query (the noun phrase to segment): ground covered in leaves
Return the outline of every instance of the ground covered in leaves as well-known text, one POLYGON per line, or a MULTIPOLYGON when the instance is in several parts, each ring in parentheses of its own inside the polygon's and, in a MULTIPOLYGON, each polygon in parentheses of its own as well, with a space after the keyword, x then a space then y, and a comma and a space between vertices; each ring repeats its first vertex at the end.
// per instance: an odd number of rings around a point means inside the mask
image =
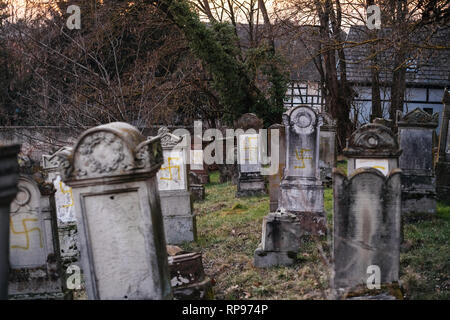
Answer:
MULTIPOLYGON (((331 232, 329 232, 328 238, 307 240, 298 255, 298 263, 291 267, 275 267, 263 269, 253 267, 253 254, 260 241, 261 236, 262 218, 269 213, 269 201, 268 196, 243 198, 235 198, 236 186, 230 183, 219 184, 218 173, 211 173, 211 183, 206 186, 206 200, 193 204, 197 220, 198 242, 182 245, 185 250, 203 252, 203 262, 206 274, 215 281, 214 290, 216 299, 325 299, 335 297, 329 287, 330 276, 331 232)), ((408 299, 450 299, 450 274, 450 207, 438 206, 438 218, 405 226, 405 242, 401 256, 401 279, 404 289, 404 296, 408 299)), ((325 189, 325 205, 330 231, 332 216, 332 189, 325 189)))

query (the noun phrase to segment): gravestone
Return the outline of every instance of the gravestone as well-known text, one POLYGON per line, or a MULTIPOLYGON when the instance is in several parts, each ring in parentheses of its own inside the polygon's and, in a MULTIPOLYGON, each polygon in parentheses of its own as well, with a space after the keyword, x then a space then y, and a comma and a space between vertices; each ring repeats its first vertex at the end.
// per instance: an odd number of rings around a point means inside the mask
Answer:
POLYGON ((10 223, 10 204, 14 199, 18 191, 17 183, 19 175, 18 154, 20 151, 20 145, 11 145, 7 146, 0 146, 0 300, 6 300, 8 295, 9 267, 9 253, 10 223))
POLYGON ((436 215, 436 190, 433 163, 433 134, 438 125, 438 113, 432 115, 418 108, 401 117, 399 113, 397 121, 399 145, 403 152, 399 158, 399 166, 402 171, 402 217, 404 222, 414 221, 432 217, 436 215))
POLYGON ((188 173, 189 167, 187 163, 188 142, 185 137, 179 137, 170 133, 166 127, 161 127, 158 131, 158 135, 161 139, 164 161, 157 175, 158 187, 160 195, 162 212, 164 220, 166 238, 167 244, 179 244, 186 241, 196 241, 196 219, 193 213, 191 195, 189 191, 188 178, 188 173))
POLYGON ((203 181, 199 177, 195 172, 191 171, 190 173, 189 171, 189 188, 191 195, 192 201, 203 201, 205 198, 205 188, 203 184, 201 182, 203 181))
POLYGON ((380 284, 389 284, 397 281, 399 277, 399 263, 401 232, 401 169, 395 168, 396 160, 401 153, 397 141, 389 128, 378 124, 368 124, 353 133, 344 152, 349 158, 349 162, 355 164, 355 160, 366 154, 371 159, 375 159, 373 165, 377 160, 387 159, 387 166, 392 162, 392 167, 385 176, 383 168, 373 168, 373 166, 365 166, 350 170, 348 178, 341 170, 335 169, 333 179, 334 213, 333 238, 334 274, 334 288, 350 288, 355 289, 359 286, 366 286, 368 282, 372 284, 372 272, 380 271, 380 284))
POLYGON ((8 295, 10 299, 60 299, 64 298, 58 247, 58 237, 55 225, 56 214, 50 200, 52 190, 51 186, 42 183, 38 184, 34 179, 27 175, 20 175, 18 182, 18 192, 15 199, 11 204, 10 215, 10 270, 8 295))
POLYGON ((319 144, 320 126, 322 122, 321 116, 308 106, 299 106, 290 109, 283 114, 283 123, 285 127, 286 139, 286 165, 280 187, 279 203, 277 212, 271 212, 263 219, 262 234, 262 240, 254 255, 254 264, 258 267, 267 267, 275 265, 289 265, 295 263, 297 253, 301 246, 301 241, 304 236, 321 235, 326 234, 326 219, 323 204, 323 189, 320 179, 319 158, 319 144))
POLYGON ((319 158, 319 149, 320 127, 323 123, 322 117, 311 108, 306 106, 301 106, 291 109, 283 114, 283 120, 286 130, 286 166, 284 172, 284 177, 280 187, 280 202, 279 207, 284 209, 289 212, 294 213, 299 219, 303 230, 306 234, 315 235, 324 235, 326 232, 326 223, 323 200, 323 187, 320 179, 319 158))
POLYGON ((195 173, 198 178, 200 183, 204 185, 210 182, 208 166, 204 163, 203 156, 203 150, 206 143, 211 142, 210 140, 204 140, 203 137, 196 136, 193 140, 195 141, 191 144, 190 157, 190 171, 195 173))
POLYGON ((81 268, 79 264, 80 254, 79 249, 78 236, 73 193, 72 189, 61 180, 60 171, 60 167, 64 166, 64 163, 73 150, 67 147, 63 147, 51 155, 43 155, 42 160, 42 166, 46 174, 46 181, 54 186, 54 198, 56 210, 58 235, 60 246, 60 255, 64 271, 72 264, 76 264, 81 268))
POLYGON ((320 140, 319 147, 320 145, 319 156, 320 177, 324 185, 331 186, 332 178, 332 171, 336 164, 336 121, 332 119, 330 115, 326 113, 321 113, 324 122, 320 129, 320 140))
POLYGON ((380 171, 386 176, 392 169, 399 168, 399 158, 401 151, 398 146, 397 139, 389 128, 383 125, 374 123, 364 125, 358 130, 353 133, 347 142, 347 147, 343 150, 343 154, 347 157, 347 173, 350 175, 359 168, 368 167, 374 168, 380 171))
POLYGON ((268 131, 269 137, 268 136, 269 146, 269 153, 272 154, 272 150, 279 150, 279 165, 277 174, 269 176, 269 188, 270 208, 270 212, 274 212, 278 209, 278 205, 280 184, 282 180, 285 164, 286 149, 285 128, 282 124, 275 124, 270 126, 268 131), (271 145, 272 140, 271 138, 273 130, 279 130, 279 137, 278 148, 271 145))
POLYGON ((442 121, 440 127, 440 131, 438 149, 437 161, 435 166, 436 180, 436 188, 438 200, 445 204, 450 205, 450 129, 450 92, 446 88, 444 95, 443 101, 444 107, 442 114, 442 121))
POLYGON ((115 122, 89 129, 80 136, 64 163, 69 163, 60 170, 62 180, 72 189, 79 237, 81 257, 88 295, 88 299, 171 299, 171 294, 163 220, 161 210, 156 175, 163 161, 163 155, 159 137, 146 140, 136 128, 126 123, 115 122))
POLYGON ((237 135, 237 142, 239 175, 237 187, 237 197, 245 197, 266 194, 264 178, 261 174, 260 151, 260 138, 259 131, 263 126, 262 120, 252 113, 246 113, 239 118, 235 125, 236 129, 240 129, 245 132, 237 135))

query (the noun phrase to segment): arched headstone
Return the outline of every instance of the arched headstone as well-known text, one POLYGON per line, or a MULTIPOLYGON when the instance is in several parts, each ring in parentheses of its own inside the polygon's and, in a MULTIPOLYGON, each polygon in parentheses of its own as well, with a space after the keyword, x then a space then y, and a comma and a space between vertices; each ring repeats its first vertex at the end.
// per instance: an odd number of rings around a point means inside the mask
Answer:
POLYGON ((171 297, 165 237, 156 175, 163 161, 163 155, 159 137, 146 140, 135 127, 125 123, 115 122, 89 129, 80 136, 67 160, 69 165, 61 170, 62 179, 72 190, 75 203, 75 209, 81 249, 81 255, 87 290, 89 299, 166 299, 171 297))

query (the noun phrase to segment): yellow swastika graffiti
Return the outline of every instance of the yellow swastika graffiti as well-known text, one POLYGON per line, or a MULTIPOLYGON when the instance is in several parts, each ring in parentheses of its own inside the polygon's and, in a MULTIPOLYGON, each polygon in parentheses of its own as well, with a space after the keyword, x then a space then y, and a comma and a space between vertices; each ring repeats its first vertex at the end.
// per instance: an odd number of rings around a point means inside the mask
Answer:
POLYGON ((172 169, 177 169, 178 176, 178 180, 180 180, 181 179, 180 174, 180 166, 178 165, 172 165, 171 162, 172 160, 176 161, 180 159, 179 157, 168 157, 168 166, 166 167, 161 167, 160 171, 161 170, 168 170, 169 172, 169 177, 162 177, 159 179, 163 180, 167 180, 171 181, 173 180, 172 169))
POLYGON ((74 203, 73 200, 72 188, 67 189, 69 190, 64 190, 63 185, 62 187, 62 183, 60 180, 60 189, 63 194, 70 194, 71 203, 66 205, 61 206, 64 208, 65 208, 73 206, 74 203))
POLYGON ((42 236, 40 228, 36 227, 34 228, 28 229, 26 222, 34 222, 39 220, 35 218, 26 218, 22 219, 22 221, 23 231, 16 231, 11 217, 10 218, 10 227, 12 234, 18 235, 20 234, 24 234, 25 236, 26 242, 26 246, 12 245, 11 244, 11 248, 15 248, 19 249, 28 250, 30 245, 30 238, 29 234, 34 231, 35 231, 39 232, 40 242, 40 248, 43 248, 43 243, 42 236))
POLYGON ((294 166, 295 169, 301 169, 306 168, 305 160, 311 160, 312 158, 311 156, 307 157, 306 158, 305 153, 311 151, 311 149, 302 149, 304 148, 300 149, 300 156, 298 150, 295 150, 296 155, 296 159, 302 161, 302 165, 300 166, 294 166))
POLYGON ((251 146, 250 140, 252 139, 256 139, 257 141, 257 137, 246 137, 244 145, 245 159, 243 160, 248 161, 254 161, 253 156, 252 158, 253 152, 250 151, 252 150, 257 150, 257 147, 255 146, 251 146))

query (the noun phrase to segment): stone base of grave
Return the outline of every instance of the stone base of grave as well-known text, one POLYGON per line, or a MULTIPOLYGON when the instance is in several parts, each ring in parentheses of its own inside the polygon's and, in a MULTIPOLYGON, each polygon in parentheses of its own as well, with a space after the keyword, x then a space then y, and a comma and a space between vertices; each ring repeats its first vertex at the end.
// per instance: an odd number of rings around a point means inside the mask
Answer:
POLYGON ((301 245, 301 240, 302 232, 300 223, 296 216, 289 213, 284 213, 277 212, 273 213, 269 213, 263 220, 262 233, 262 239, 259 247, 255 250, 254 257, 254 265, 257 267, 269 267, 277 265, 291 265, 296 262, 296 257, 301 245))
POLYGON ((214 295, 212 281, 210 278, 206 277, 202 282, 196 283, 182 287, 177 288, 173 288, 173 292, 174 300, 214 300, 214 295))
POLYGON ((402 174, 402 219, 405 223, 429 219, 436 215, 436 198, 435 179, 433 176, 425 175, 414 175, 402 174))
POLYGON ((279 207, 282 208, 288 212, 295 214, 299 220, 305 235, 317 235, 319 236, 326 235, 327 226, 326 221, 326 216, 324 210, 323 187, 322 185, 308 185, 300 184, 295 181, 288 181, 284 180, 281 185, 280 190, 280 200, 279 207))
POLYGON ((435 169, 436 180, 436 184, 437 200, 447 205, 450 205, 450 162, 437 162, 435 169))
POLYGON ((196 241, 196 220, 193 214, 191 198, 190 192, 184 191, 165 191, 160 193, 160 199, 162 214, 163 214, 165 235, 167 244, 179 244, 183 242, 189 242, 196 241))
POLYGON ((56 262, 52 263, 52 260, 48 265, 32 268, 10 269, 8 289, 8 298, 13 300, 32 299, 37 300, 64 299, 62 284, 56 262))
POLYGON ((59 293, 44 293, 24 294, 10 295, 8 296, 8 300, 73 300, 70 298, 70 294, 65 294, 61 292, 57 292, 59 293))
POLYGON ((266 191, 264 177, 258 173, 253 174, 241 174, 238 181, 237 187, 237 191, 236 196, 239 197, 247 197, 252 196, 265 195, 266 191))
POLYGON ((171 283, 173 294, 175 300, 210 300, 214 298, 212 286, 213 286, 211 279, 205 276, 202 260, 202 254, 198 252, 189 252, 191 253, 177 254, 168 258, 171 283))
POLYGON ((337 290, 341 297, 346 300, 403 300, 403 291, 399 283, 394 282, 394 283, 385 284, 381 284, 379 289, 368 289, 367 286, 359 286, 355 288, 349 289, 339 289, 337 290))
POLYGON ((203 201, 205 198, 205 187, 201 184, 191 184, 189 187, 191 193, 192 199, 192 201, 203 201))

